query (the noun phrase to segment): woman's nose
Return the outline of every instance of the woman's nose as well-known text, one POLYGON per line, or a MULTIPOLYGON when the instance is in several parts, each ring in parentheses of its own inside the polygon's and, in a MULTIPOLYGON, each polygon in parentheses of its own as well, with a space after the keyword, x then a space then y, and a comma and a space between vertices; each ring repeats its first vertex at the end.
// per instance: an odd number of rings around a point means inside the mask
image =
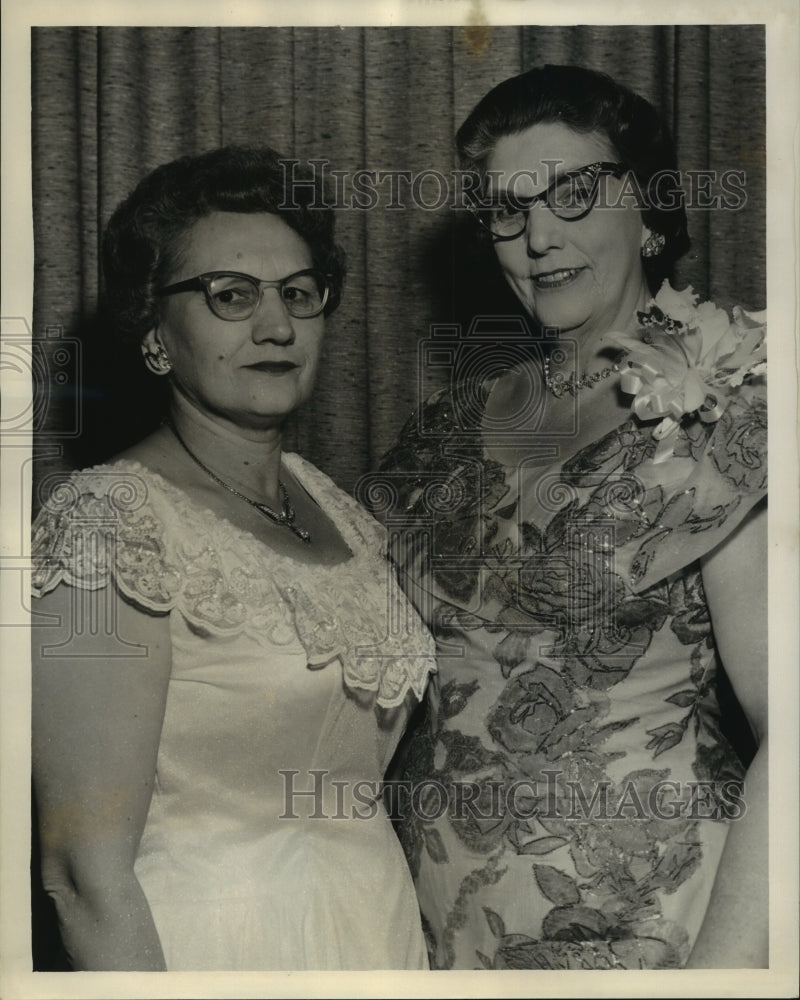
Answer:
POLYGON ((558 219, 546 205, 536 204, 531 206, 527 213, 526 224, 524 235, 526 242, 528 254, 532 256, 539 256, 551 249, 562 247, 564 241, 563 220, 558 219))
POLYGON ((277 288, 264 288, 261 299, 252 317, 252 337, 255 342, 275 341, 281 343, 291 343, 294 339, 295 333, 291 317, 277 288))

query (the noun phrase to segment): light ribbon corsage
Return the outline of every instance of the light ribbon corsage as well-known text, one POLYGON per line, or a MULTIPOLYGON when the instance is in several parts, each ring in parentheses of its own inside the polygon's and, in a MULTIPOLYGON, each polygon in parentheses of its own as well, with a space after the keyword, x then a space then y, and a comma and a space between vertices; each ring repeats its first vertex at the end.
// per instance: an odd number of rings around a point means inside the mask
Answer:
POLYGON ((633 395, 632 412, 643 421, 662 418, 652 434, 659 441, 653 462, 665 461, 673 452, 675 432, 685 416, 695 415, 706 424, 717 421, 743 383, 766 372, 766 313, 746 313, 738 306, 733 309, 733 321, 725 311, 708 302, 696 305, 698 297, 690 286, 678 293, 665 281, 655 298, 649 302, 646 311, 638 313, 639 336, 619 333, 610 334, 607 341, 629 352, 620 365, 622 392, 633 395))

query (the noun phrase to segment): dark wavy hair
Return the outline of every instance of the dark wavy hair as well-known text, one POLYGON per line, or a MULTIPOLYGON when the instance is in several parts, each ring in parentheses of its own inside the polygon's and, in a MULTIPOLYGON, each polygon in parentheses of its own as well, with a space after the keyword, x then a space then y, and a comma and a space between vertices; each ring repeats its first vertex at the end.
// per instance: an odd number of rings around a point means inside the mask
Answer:
POLYGON ((606 137, 619 159, 634 175, 643 197, 642 216, 645 224, 665 237, 665 247, 657 257, 644 259, 643 264, 651 289, 655 290, 668 275, 674 262, 689 249, 690 243, 673 139, 656 109, 646 100, 605 74, 578 66, 545 65, 520 74, 497 85, 475 107, 457 133, 456 142, 461 169, 485 176, 487 161, 499 139, 523 131, 540 122, 560 122, 579 133, 599 132, 606 137))
POLYGON ((276 215, 301 236, 310 249, 314 266, 330 275, 331 291, 324 313, 330 315, 340 302, 345 270, 344 252, 334 241, 334 212, 326 203, 321 183, 310 168, 267 147, 255 148, 228 146, 180 158, 152 170, 116 209, 105 230, 102 249, 104 280, 104 313, 120 337, 137 342, 158 322, 157 289, 167 283, 178 265, 192 226, 200 219, 216 211, 244 213, 268 212, 276 215))

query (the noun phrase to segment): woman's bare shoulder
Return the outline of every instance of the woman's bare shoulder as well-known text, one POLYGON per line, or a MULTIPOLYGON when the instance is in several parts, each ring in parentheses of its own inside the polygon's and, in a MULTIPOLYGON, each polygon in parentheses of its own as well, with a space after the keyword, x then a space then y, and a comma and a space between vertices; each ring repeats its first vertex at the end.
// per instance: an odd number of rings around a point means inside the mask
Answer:
POLYGON ((169 479, 169 473, 175 464, 176 450, 174 446, 174 439, 165 425, 160 425, 155 431, 128 448, 116 454, 108 460, 108 464, 114 464, 120 462, 130 462, 137 463, 161 475, 166 472, 169 479))

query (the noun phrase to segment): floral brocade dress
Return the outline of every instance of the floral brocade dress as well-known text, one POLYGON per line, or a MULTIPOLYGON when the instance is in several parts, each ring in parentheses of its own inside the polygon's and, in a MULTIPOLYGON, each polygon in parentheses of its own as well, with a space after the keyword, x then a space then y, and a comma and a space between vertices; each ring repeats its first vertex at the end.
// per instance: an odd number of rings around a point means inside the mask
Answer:
MULTIPOLYGON (((319 471, 292 453, 282 460, 333 521, 353 555, 338 565, 312 565, 278 554, 245 531, 196 504, 186 494, 139 464, 125 460, 76 473, 52 494, 33 527, 34 593, 40 596, 62 582, 77 591, 112 589, 143 612, 169 618, 172 663, 152 797, 134 871, 147 898, 169 970, 427 969, 427 957, 413 884, 381 797, 381 780, 405 725, 410 703, 421 697, 434 664, 432 639, 419 622, 413 646, 394 641, 386 614, 414 615, 392 581, 384 529, 319 471)), ((117 654, 136 664, 120 635, 117 654)))
POLYGON ((438 643, 438 672, 430 685, 424 717, 407 745, 396 807, 402 839, 417 889, 433 969, 611 969, 672 968, 684 966, 703 919, 728 829, 746 810, 742 765, 721 731, 715 681, 718 661, 698 560, 727 537, 766 492, 766 394, 760 379, 741 387, 715 422, 685 418, 660 453, 651 423, 632 417, 588 446, 554 455, 535 426, 514 440, 486 431, 485 399, 505 385, 502 377, 493 388, 458 383, 434 395, 407 425, 370 487, 381 502, 395 557, 417 606, 431 625, 438 643))

